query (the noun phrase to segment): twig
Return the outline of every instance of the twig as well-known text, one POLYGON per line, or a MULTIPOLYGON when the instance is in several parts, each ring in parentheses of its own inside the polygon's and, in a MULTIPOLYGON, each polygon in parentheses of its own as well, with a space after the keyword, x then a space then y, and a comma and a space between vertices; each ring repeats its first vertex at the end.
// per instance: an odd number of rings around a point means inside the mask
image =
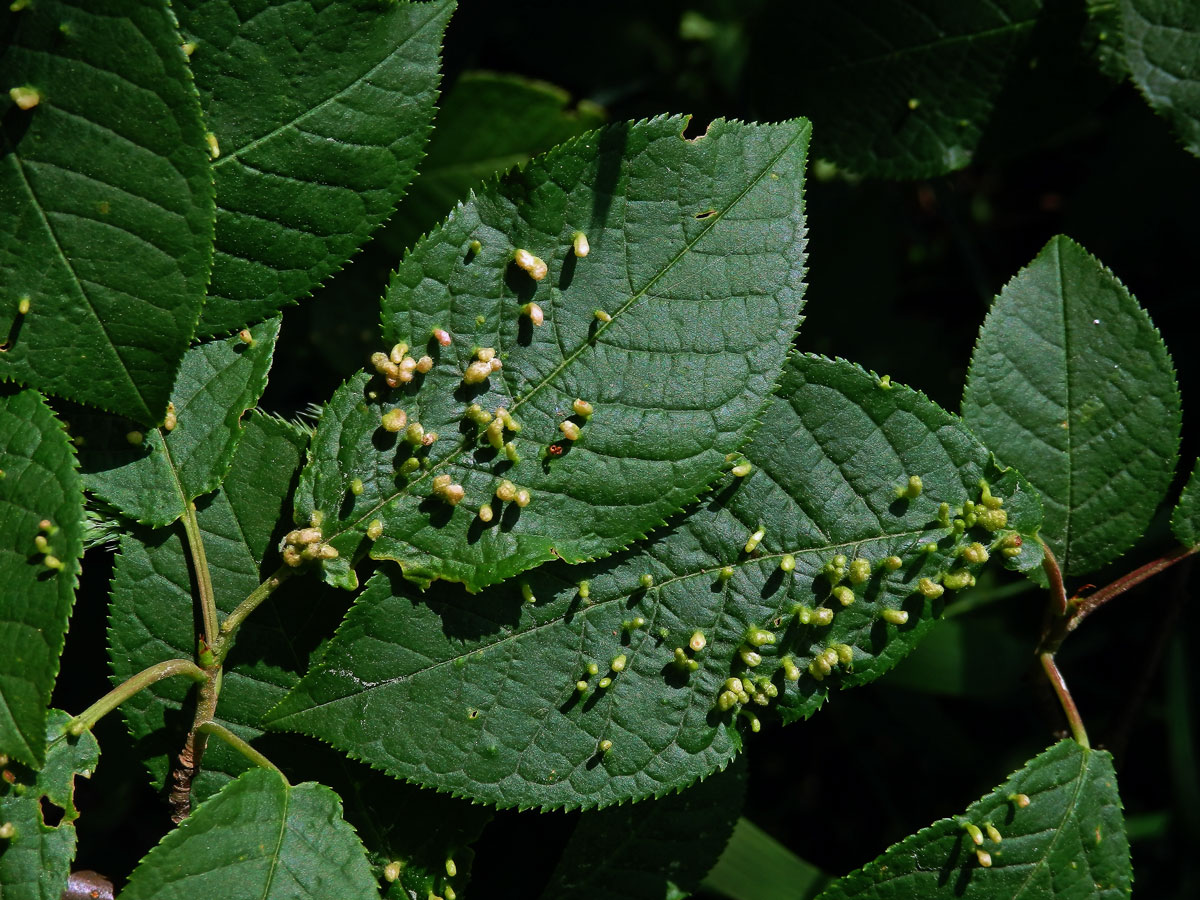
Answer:
POLYGON ((1039 657, 1042 668, 1057 696, 1061 706, 1070 726, 1074 738, 1084 749, 1090 749, 1090 744, 1081 717, 1062 675, 1051 653, 1043 652, 1039 657))
POLYGON ((67 731, 74 735, 79 735, 93 727, 102 717, 136 694, 157 682, 176 675, 184 675, 199 683, 208 680, 208 674, 191 660, 183 659, 174 659, 161 662, 151 666, 126 680, 90 706, 82 713, 70 720, 66 727, 67 731))
POLYGON ((197 730, 203 733, 214 735, 235 749, 252 762, 261 767, 269 769, 283 775, 276 765, 242 738, 223 726, 215 722, 210 721, 200 725, 197 730))

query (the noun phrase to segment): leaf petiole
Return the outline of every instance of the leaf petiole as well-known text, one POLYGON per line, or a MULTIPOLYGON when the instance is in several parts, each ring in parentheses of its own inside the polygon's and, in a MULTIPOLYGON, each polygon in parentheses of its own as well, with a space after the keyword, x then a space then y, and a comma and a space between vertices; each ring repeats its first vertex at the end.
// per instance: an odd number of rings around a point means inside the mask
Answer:
POLYGON ((260 752, 243 739, 225 727, 215 722, 209 721, 198 726, 197 731, 212 735, 217 737, 239 752, 249 760, 259 766, 276 772, 287 781, 278 767, 260 752))
POLYGON ((217 632, 215 641, 212 645, 212 650, 218 662, 222 661, 232 645, 233 637, 243 621, 279 587, 295 570, 283 564, 257 587, 225 618, 217 632))
POLYGON ((68 723, 66 729, 70 734, 79 735, 91 728, 105 715, 133 696, 157 682, 176 675, 184 675, 197 682, 204 682, 208 680, 208 674, 191 660, 181 659, 174 659, 158 663, 127 679, 68 723))

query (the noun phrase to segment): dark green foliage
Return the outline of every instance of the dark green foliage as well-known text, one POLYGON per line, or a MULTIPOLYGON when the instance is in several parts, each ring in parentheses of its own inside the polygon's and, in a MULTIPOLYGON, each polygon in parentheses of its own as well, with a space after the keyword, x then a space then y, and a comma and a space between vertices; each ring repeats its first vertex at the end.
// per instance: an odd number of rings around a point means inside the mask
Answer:
POLYGON ((717 773, 678 794, 667 794, 653 803, 622 806, 584 814, 542 896, 544 900, 661 900, 665 897, 682 897, 692 894, 730 838, 743 803, 747 773, 744 757, 737 757, 725 772, 717 773))
POLYGON ((1132 881, 1129 853, 1111 754, 1090 750, 1066 739, 1029 762, 996 790, 970 806, 962 816, 941 820, 898 843, 873 862, 830 886, 818 899, 937 900, 942 897, 995 900, 1021 897, 1037 900, 1128 897, 1132 881), (977 848, 967 824, 979 830, 981 842, 977 848), (977 849, 987 854, 987 867, 977 855, 977 849), (994 837, 985 830, 989 823, 998 832, 994 837))
POLYGON ((36 390, 0 393, 0 633, 0 753, 35 767, 43 762, 46 709, 58 670, 68 619, 73 604, 83 546, 83 494, 74 456, 62 427, 36 390))
POLYGON ((197 344, 186 352, 170 396, 176 423, 169 432, 165 426, 142 432, 127 420, 81 411, 70 412, 73 433, 82 439, 81 463, 86 487, 131 520, 155 527, 165 527, 183 515, 189 502, 216 489, 224 478, 242 434, 242 415, 255 405, 265 387, 280 326, 278 317, 248 330, 249 342, 238 336, 197 344))
MULTIPOLYGON (((1000 539, 977 525, 962 533, 938 522, 940 502, 958 509, 981 496, 981 478, 1005 501, 1009 527, 1031 537, 1041 517, 1036 498, 1014 472, 1000 472, 962 424, 907 387, 881 388, 876 378, 852 365, 809 357, 791 363, 746 455, 755 470, 745 478, 729 476, 699 505, 635 549, 596 564, 543 566, 518 585, 497 586, 473 598, 454 585, 436 585, 423 596, 387 568, 374 575, 316 668, 271 715, 272 725, 310 733, 397 776, 503 806, 603 806, 679 788, 721 767, 741 748, 743 730, 753 719, 716 706, 730 676, 772 683, 779 699, 768 704, 785 723, 813 714, 833 686, 866 684, 894 665, 932 625, 945 602, 917 592, 918 581, 974 567, 958 556, 968 542, 1000 539), (870 560, 872 576, 854 588, 855 603, 844 609, 823 569, 838 554, 870 560), (779 639, 759 648, 764 661, 751 672, 740 654, 752 628, 771 630, 779 639), (827 648, 842 645, 854 656, 821 681, 807 670, 827 648), (792 611, 796 605, 831 610, 833 625, 804 624, 792 611), (893 488, 919 473, 925 487, 917 500, 898 499, 893 488), (674 662, 698 630, 706 637, 703 649, 683 652, 697 667, 674 662), (747 539, 761 525, 767 534, 754 552, 746 552, 747 539), (423 723, 441 721, 436 742, 428 741, 423 723), (903 559, 898 571, 880 565, 892 553, 903 559), (627 657, 620 673, 605 672, 617 656, 627 657), (787 554, 794 555, 794 574, 779 568, 787 554), (884 616, 902 613, 907 624, 889 624, 884 616), (802 674, 788 680, 786 657, 802 674), (601 670, 589 677, 589 661, 601 670)), ((1021 564, 1037 564, 1036 544, 1028 539, 1021 564)), ((747 703, 746 714, 765 711, 759 703, 747 703)))
POLYGON ((1200 156, 1200 73, 1195 62, 1200 55, 1200 5, 1176 0, 1119 0, 1124 63, 1134 82, 1154 110, 1170 122, 1182 143, 1193 155, 1200 156))
POLYGON ((800 312, 804 255, 803 176, 809 128, 803 119, 769 127, 716 121, 698 141, 682 140, 683 119, 662 119, 612 127, 569 142, 477 194, 404 258, 383 301, 383 352, 402 341, 412 359, 428 354, 433 370, 393 389, 370 370, 347 381, 323 410, 296 504, 298 524, 319 518, 325 537, 342 555, 326 577, 350 585, 345 562, 364 554, 400 562, 407 577, 421 584, 441 576, 477 590, 552 558, 578 562, 627 546, 697 496, 747 438, 777 378, 800 312), (490 414, 505 407, 519 422, 498 440, 512 443, 518 462, 488 441, 466 413, 474 403, 490 414), (380 420, 395 407, 439 440, 426 450, 386 431, 380 420), (479 347, 492 348, 504 368, 473 384, 463 378, 479 347), (513 262, 519 247, 545 260, 550 273, 539 283, 513 262), (431 484, 443 475, 466 490, 457 508, 437 497, 431 484), (530 491, 528 508, 495 499, 503 479, 530 491), (583 259, 572 251, 573 234, 585 231, 592 251, 583 259), (544 310, 545 324, 538 328, 521 308, 534 301, 544 310), (568 441, 558 426, 569 418, 579 430, 579 440, 568 441), (577 397, 595 406, 590 418, 572 412, 577 397), (377 518, 383 534, 371 544, 363 535, 377 518), (496 511, 490 525, 476 517, 484 503, 496 511), (439 346, 434 329, 448 331, 452 344, 439 346), (353 496, 348 487, 357 477, 364 490, 353 496))
POLYGON ((312 782, 292 786, 275 771, 255 769, 240 776, 198 809, 180 827, 169 833, 135 870, 121 900, 190 900, 197 895, 220 897, 253 897, 265 900, 328 900, 335 897, 347 900, 369 900, 379 895, 361 843, 352 828, 342 819, 340 798, 328 788, 312 782))
POLYGON ((47 751, 39 772, 16 764, 6 771, 13 777, 0 779, 0 827, 11 826, 13 833, 10 838, 0 838, 0 896, 7 900, 58 900, 66 884, 69 870, 76 851, 76 832, 74 822, 79 813, 74 804, 74 779, 78 774, 89 778, 96 768, 100 750, 92 735, 64 736, 62 731, 71 716, 59 710, 48 710, 44 739, 47 751), (53 812, 58 820, 52 825, 46 819, 53 812))
POLYGON ((454 8, 453 0, 419 3, 405 1, 384 5, 260 0, 247 9, 240 2, 184 0, 178 11, 185 38, 196 45, 190 57, 208 126, 220 150, 212 165, 218 206, 212 280, 198 331, 205 336, 226 333, 262 319, 306 294, 343 265, 391 211, 411 181, 429 135, 438 87, 441 35, 454 8))
POLYGON ((1170 356, 1150 318, 1113 274, 1069 238, 1055 237, 1030 265, 1005 286, 982 327, 964 395, 963 414, 968 426, 1005 462, 1017 467, 1039 490, 1047 513, 1042 535, 1068 575, 1091 572, 1122 554, 1141 536, 1171 482, 1177 458, 1181 414, 1179 392, 1170 356))
POLYGON ((173 377, 199 315, 212 258, 213 192, 198 101, 168 5, 154 0, 43 0, 0 7, 0 210, 0 342, 0 376, 132 417, 144 424, 161 423, 173 377), (21 110, 9 90, 15 87, 36 91, 37 105, 21 110), (20 300, 28 299, 29 312, 19 313, 20 300))
POLYGON ((1198 461, 1185 487, 1171 519, 1172 530, 1179 541, 1189 548, 1200 544, 1200 461, 1198 461))

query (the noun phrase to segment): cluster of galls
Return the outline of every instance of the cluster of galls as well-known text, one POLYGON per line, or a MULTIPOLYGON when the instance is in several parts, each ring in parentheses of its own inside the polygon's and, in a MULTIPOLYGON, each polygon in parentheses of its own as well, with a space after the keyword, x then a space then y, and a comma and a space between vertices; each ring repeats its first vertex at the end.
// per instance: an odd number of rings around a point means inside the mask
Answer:
POLYGON ((56 571, 63 571, 66 564, 54 554, 49 539, 55 535, 59 529, 48 519, 44 519, 39 522, 39 532, 34 539, 37 552, 43 555, 42 563, 49 569, 56 571))
POLYGON ((761 720, 747 707, 753 704, 765 707, 778 696, 778 688, 765 676, 752 677, 748 674, 741 677, 732 676, 723 683, 716 705, 723 712, 734 710, 747 718, 752 731, 757 733, 761 728, 761 720))
MULTIPOLYGON (((857 601, 856 589, 870 581, 876 571, 895 572, 904 566, 901 557, 892 554, 875 564, 869 559, 836 554, 822 566, 819 575, 828 581, 830 606, 812 607, 797 603, 789 610, 801 626, 830 626, 834 618, 834 606, 849 607, 857 601)), ((955 552, 965 565, 918 579, 913 590, 928 599, 938 599, 947 590, 961 590, 975 585, 975 577, 965 564, 977 566, 987 562, 993 551, 1011 559, 1021 553, 1022 539, 1016 532, 1005 532, 995 536, 988 547, 978 541, 960 543, 955 552)), ((1003 499, 992 494, 986 481, 980 480, 980 501, 967 501, 951 515, 949 504, 940 504, 938 522, 959 538, 970 528, 978 527, 991 532, 1001 532, 1007 525, 1007 514, 1003 508, 1003 499)), ((812 658, 805 669, 815 680, 822 681, 840 666, 849 670, 854 661, 854 649, 848 644, 831 644, 812 658)), ((755 626, 748 629, 735 658, 749 671, 763 663, 762 648, 776 643, 776 635, 767 629, 755 626)), ((912 476, 894 490, 897 498, 916 500, 924 490, 920 476, 912 476)), ((879 619, 891 625, 902 626, 910 620, 908 610, 883 606, 878 612, 879 619)), ((717 697, 716 706, 724 712, 746 702, 727 683, 717 697)), ((802 677, 802 669, 791 656, 783 656, 778 663, 786 679, 795 683, 802 677)), ((765 529, 760 525, 747 539, 744 549, 747 554, 754 554, 765 536, 765 529)), ((796 568, 796 554, 786 553, 779 558, 779 569, 786 574, 793 574, 796 568)), ((726 564, 716 572, 719 582, 729 581, 735 573, 734 567, 726 564)), ((927 542, 918 550, 931 553, 938 549, 938 542, 927 542)), ((774 624, 783 625, 782 616, 774 624)))
MULTIPOLYGON (((978 863, 984 868, 992 866, 992 858, 990 852, 984 848, 984 830, 992 843, 999 844, 1002 840, 1002 836, 998 829, 990 822, 984 823, 984 829, 968 821, 961 819, 960 824, 975 846, 975 853, 978 863)), ((1024 805, 1028 805, 1029 800, 1027 796, 1022 795, 1014 795, 1014 802, 1018 802, 1015 798, 1019 797, 1024 798, 1024 805)))
POLYGON ((337 558, 339 554, 336 548, 324 542, 318 521, 308 527, 294 530, 285 535, 280 546, 281 555, 284 563, 292 567, 298 567, 307 562, 318 560, 329 560, 337 558))
MULTIPOLYGON (((418 359, 408 356, 409 346, 402 342, 394 345, 389 353, 377 352, 372 354, 370 360, 372 365, 379 374, 383 375, 388 386, 394 388, 412 382, 416 374, 425 374, 432 370, 433 358, 425 354, 418 359)), ((437 335, 435 330, 434 337, 442 342, 437 335)))
MULTIPOLYGON (((604 690, 610 687, 615 677, 625 670, 628 663, 627 654, 621 653, 616 656, 610 661, 609 672, 597 682, 597 689, 604 690)), ((582 695, 588 692, 590 688, 589 678, 598 675, 600 670, 599 665, 594 662, 589 662, 586 667, 586 677, 577 681, 575 687, 577 692, 582 695)))

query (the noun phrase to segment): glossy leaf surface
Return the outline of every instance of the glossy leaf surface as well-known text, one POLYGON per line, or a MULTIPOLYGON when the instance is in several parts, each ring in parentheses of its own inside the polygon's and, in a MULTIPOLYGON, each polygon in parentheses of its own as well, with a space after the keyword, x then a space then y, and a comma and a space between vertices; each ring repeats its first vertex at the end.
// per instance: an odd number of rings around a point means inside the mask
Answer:
POLYGON ((1122 46, 1125 64, 1135 83, 1153 109, 1170 122, 1182 143, 1194 155, 1200 156, 1200 69, 1196 66, 1200 53, 1200 7, 1193 3, 1170 0, 1120 0, 1122 46))
MULTIPOLYGON (((375 574, 316 667, 267 720, 272 726, 307 732, 396 776, 500 806, 601 806, 676 790, 728 764, 755 714, 788 722, 813 714, 833 688, 866 684, 893 666, 933 624, 950 592, 934 599, 918 591, 919 580, 971 568, 960 555, 968 544, 1009 540, 976 524, 960 534, 951 518, 939 523, 940 503, 958 511, 981 500, 981 478, 1004 503, 1008 527, 1031 537, 1041 517, 1035 494, 1014 472, 995 470, 986 451, 956 419, 908 388, 888 386, 850 363, 807 357, 791 362, 746 454, 755 470, 745 478, 726 477, 704 501, 634 549, 597 564, 543 566, 516 585, 498 586, 473 597, 446 583, 419 594, 392 568, 375 574), (752 681, 768 703, 718 708, 729 677, 752 681), (822 570, 843 555, 851 604, 844 607, 822 570), (770 631, 757 666, 747 666, 751 630, 770 631), (824 675, 815 659, 841 644, 850 655, 824 675), (913 474, 922 478, 923 490, 911 501, 895 495, 913 474), (867 561, 867 578, 848 584, 850 559, 867 561), (766 534, 752 553, 745 546, 760 525, 766 534), (891 554, 901 557, 898 570, 881 564, 891 554), (816 618, 793 609, 827 610, 816 618), (780 568, 793 555, 794 573, 780 568)), ((1016 564, 1037 566, 1036 543, 1027 539, 1016 564)))
POLYGON ((117 417, 72 412, 72 433, 84 439, 80 456, 86 487, 132 520, 156 527, 166 526, 182 516, 189 501, 215 490, 227 472, 242 434, 242 415, 256 404, 265 387, 280 326, 278 317, 249 329, 250 343, 237 336, 195 345, 187 350, 170 397, 177 422, 169 432, 165 426, 143 432, 117 417))
POLYGON ((473 197, 407 255, 394 276, 383 306, 385 345, 404 341, 415 357, 430 354, 432 371, 393 391, 369 372, 353 377, 324 408, 298 495, 297 520, 307 523, 315 512, 344 565, 326 573, 344 579, 345 561, 363 553, 400 562, 407 577, 422 584, 439 577, 479 589, 555 557, 574 562, 611 553, 656 527, 704 489, 748 436, 780 373, 801 309, 805 233, 802 194, 809 126, 803 119, 768 127, 716 120, 696 141, 680 138, 685 119, 663 118, 595 131, 557 148, 473 197), (415 453, 428 467, 402 472, 413 450, 380 422, 395 407, 440 439, 415 453), (507 408, 521 428, 503 432, 518 462, 494 448, 465 413, 473 403, 488 412, 507 408), (463 381, 477 347, 493 348, 504 368, 475 385, 463 381), (549 274, 537 282, 512 262, 517 247, 544 258, 549 274), (466 498, 455 508, 434 495, 433 480, 443 476, 464 488, 466 498), (531 492, 525 509, 494 496, 503 479, 531 492), (578 230, 587 234, 591 254, 578 258, 571 247, 578 230), (536 328, 521 306, 538 302, 546 323, 536 328), (367 547, 365 532, 377 518, 383 533, 367 547), (572 411, 578 397, 595 407, 590 418, 572 411), (453 342, 443 348, 430 336, 445 328, 453 342), (571 442, 559 428, 567 420, 580 434, 571 442), (477 517, 484 503, 495 511, 489 524, 477 517))
POLYGON ((744 757, 737 757, 726 771, 717 773, 677 794, 669 794, 652 802, 615 807, 583 814, 542 897, 546 900, 662 900, 669 897, 685 897, 694 892, 729 840, 745 799, 747 770, 744 757))
POLYGON ((198 99, 182 53, 174 16, 163 0, 48 0, 0 8, 0 246, 0 378, 21 380, 44 391, 124 414, 145 424, 161 422, 174 376, 197 320, 211 264, 214 214, 213 190, 198 99), (21 108, 9 88, 25 91, 21 108))
POLYGON ((380 896, 358 836, 342 817, 341 802, 333 790, 313 782, 291 786, 275 770, 255 769, 240 776, 190 815, 143 859, 120 896, 121 900, 190 900, 196 896, 259 898, 263 900, 369 900, 380 896))
POLYGON ((177 7, 185 37, 195 44, 191 59, 208 124, 220 150, 213 163, 218 209, 212 282, 198 329, 205 335, 227 333, 263 318, 307 293, 342 266, 393 209, 411 181, 429 135, 437 93, 442 32, 454 8, 453 0, 380 4, 320 3, 294 0, 256 0, 251 4, 186 0, 177 7))
POLYGON ((1132 880, 1129 852, 1111 755, 1104 751, 1087 750, 1067 739, 1041 753, 990 794, 971 805, 962 816, 943 819, 898 843, 870 864, 831 885, 818 900, 949 898, 972 900, 1054 900, 1058 898, 1112 900, 1129 896, 1132 880), (964 823, 979 829, 981 841, 978 848, 964 823), (988 865, 983 866, 977 852, 984 851, 988 865), (997 831, 994 837, 985 830, 988 823, 997 831), (1018 798, 1022 795, 1029 800, 1024 807, 1018 798))
POLYGON ((1045 509, 1044 537, 1067 574, 1085 574, 1118 557, 1141 536, 1172 480, 1180 434, 1180 397, 1170 356, 1149 316, 1111 272, 1068 237, 1053 238, 1032 262, 1004 287, 984 322, 972 360, 963 403, 963 415, 971 430, 1006 463, 1017 467, 1041 493, 1045 509))
POLYGON ((0 897, 4 900, 59 900, 67 881, 71 863, 75 856, 77 839, 74 822, 79 813, 74 804, 74 778, 79 775, 90 777, 98 763, 99 747, 90 731, 78 736, 62 736, 62 731, 71 716, 59 710, 51 710, 47 716, 44 738, 47 749, 42 770, 35 772, 17 763, 4 767, 13 777, 0 780, 0 826, 11 825, 15 833, 0 844, 0 897), (55 825, 48 825, 44 817, 51 812, 59 816, 55 825))
POLYGON ((76 461, 62 426, 35 390, 0 393, 0 753, 35 767, 43 762, 46 710, 58 671, 83 553, 83 489, 76 467, 76 461))
POLYGON ((1198 460, 1187 483, 1184 488, 1179 501, 1172 515, 1171 526, 1176 538, 1188 548, 1200 544, 1200 460, 1198 460))

